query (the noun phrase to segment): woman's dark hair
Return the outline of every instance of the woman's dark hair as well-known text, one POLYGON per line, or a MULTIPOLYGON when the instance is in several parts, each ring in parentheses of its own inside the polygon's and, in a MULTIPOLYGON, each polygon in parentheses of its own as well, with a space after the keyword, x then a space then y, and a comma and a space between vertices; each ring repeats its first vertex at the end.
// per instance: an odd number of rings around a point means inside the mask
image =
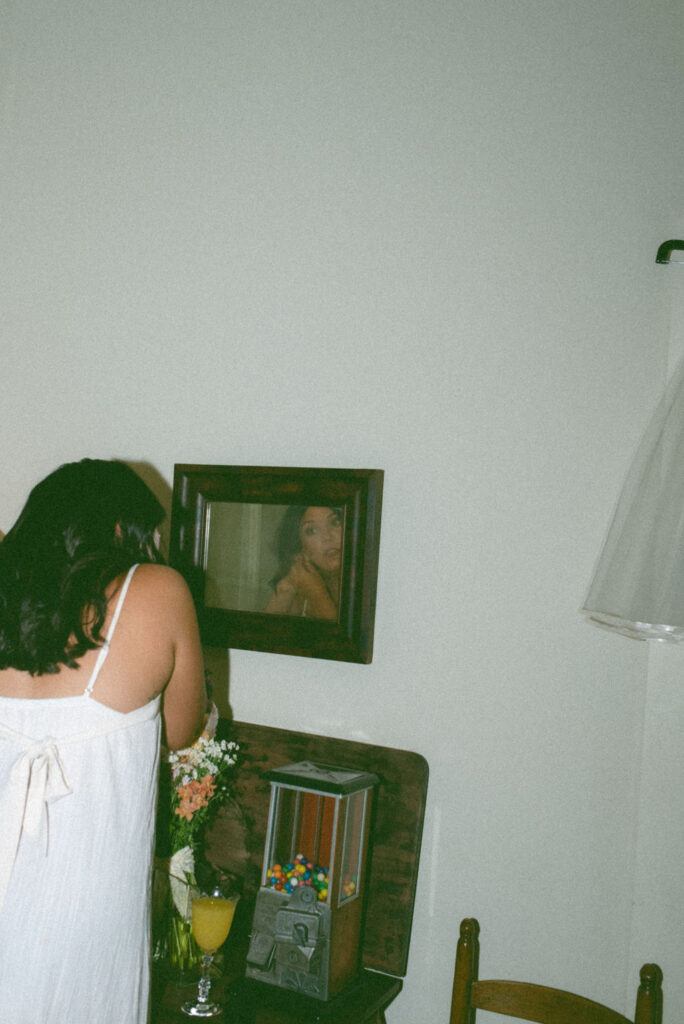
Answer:
POLYGON ((302 544, 299 529, 302 518, 308 506, 289 506, 286 510, 279 526, 276 539, 276 548, 278 559, 278 573, 272 582, 273 586, 289 572, 295 555, 302 551, 302 544))
POLYGON ((155 496, 131 468, 122 462, 86 459, 63 465, 34 487, 16 523, 0 544, 0 669, 11 667, 37 675, 57 672, 62 664, 73 667, 80 656, 103 643, 101 632, 107 609, 105 591, 109 583, 136 563, 161 561, 153 534, 164 517, 164 510, 155 496))

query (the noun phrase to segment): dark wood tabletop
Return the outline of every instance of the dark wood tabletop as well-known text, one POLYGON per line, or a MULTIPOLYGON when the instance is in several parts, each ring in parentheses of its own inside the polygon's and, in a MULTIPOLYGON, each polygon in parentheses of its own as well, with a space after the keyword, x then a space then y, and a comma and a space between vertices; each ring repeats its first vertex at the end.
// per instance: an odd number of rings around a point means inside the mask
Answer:
MULTIPOLYGON (((224 1007, 224 1012, 217 1020, 218 1024, 384 1024, 384 1011, 401 991, 402 979, 362 969, 359 977, 334 999, 324 1002, 245 978, 222 984, 220 980, 213 985, 210 997, 224 1007)), ((186 1024, 191 1018, 180 1011, 182 1003, 196 995, 196 985, 179 985, 161 980, 156 981, 153 992, 152 1024, 186 1024)))

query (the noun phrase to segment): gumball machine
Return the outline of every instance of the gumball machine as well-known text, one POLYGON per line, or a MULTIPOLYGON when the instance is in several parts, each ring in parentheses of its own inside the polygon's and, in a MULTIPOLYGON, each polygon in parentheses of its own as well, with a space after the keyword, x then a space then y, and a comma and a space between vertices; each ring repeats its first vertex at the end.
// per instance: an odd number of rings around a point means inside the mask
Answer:
POLYGON ((257 895, 247 960, 246 976, 325 1001, 338 994, 359 971, 365 883, 373 790, 379 779, 374 774, 305 761, 265 773, 271 784, 270 807, 260 890, 257 895))

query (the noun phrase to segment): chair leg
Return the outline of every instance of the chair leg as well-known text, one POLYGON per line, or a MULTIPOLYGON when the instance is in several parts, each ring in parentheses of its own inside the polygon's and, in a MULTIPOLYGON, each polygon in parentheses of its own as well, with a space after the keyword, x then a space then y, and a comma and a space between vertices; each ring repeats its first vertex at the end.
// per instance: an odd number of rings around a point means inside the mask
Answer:
POLYGON ((635 1024, 662 1024, 663 1005, 662 982, 662 971, 657 964, 644 964, 640 972, 640 984, 637 995, 635 1024))
POLYGON ((479 924, 475 918, 462 920, 460 928, 460 937, 458 941, 452 993, 450 1024, 474 1024, 475 1012, 470 1006, 470 990, 472 983, 478 976, 479 954, 479 924))

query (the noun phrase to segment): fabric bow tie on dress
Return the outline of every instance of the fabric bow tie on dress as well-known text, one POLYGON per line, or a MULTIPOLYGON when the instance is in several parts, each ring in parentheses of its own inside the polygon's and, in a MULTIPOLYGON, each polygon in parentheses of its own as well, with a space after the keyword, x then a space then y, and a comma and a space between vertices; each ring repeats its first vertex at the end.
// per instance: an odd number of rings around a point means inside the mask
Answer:
POLYGON ((48 852, 49 828, 48 804, 72 792, 66 778, 55 738, 48 737, 40 741, 27 740, 27 746, 14 763, 7 788, 0 801, 0 819, 3 827, 0 836, 0 910, 3 904, 22 833, 24 831, 33 838, 37 836, 42 821, 45 820, 45 852, 48 852))

